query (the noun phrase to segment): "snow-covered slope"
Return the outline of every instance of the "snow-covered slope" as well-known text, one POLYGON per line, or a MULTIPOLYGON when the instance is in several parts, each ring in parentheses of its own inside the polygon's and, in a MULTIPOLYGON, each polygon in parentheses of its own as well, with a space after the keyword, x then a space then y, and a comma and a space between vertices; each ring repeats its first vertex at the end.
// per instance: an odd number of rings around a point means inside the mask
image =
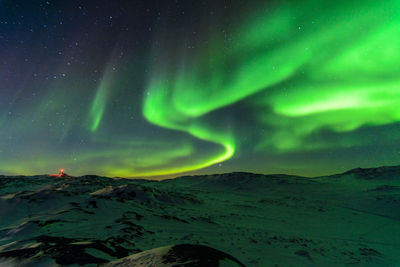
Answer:
POLYGON ((51 177, 46 175, 27 177, 12 177, 0 176, 0 266, 27 266, 84 265, 93 266, 110 262, 151 249, 180 244, 204 245, 232 256, 248 266, 400 266, 400 167, 384 167, 375 169, 356 169, 339 175, 316 178, 306 178, 283 175, 263 175, 247 173, 234 173, 205 176, 189 176, 160 182, 140 180, 116 179, 94 176, 70 177, 51 177))
POLYGON ((153 249, 138 253, 103 265, 103 267, 133 267, 131 266, 144 267, 153 266, 170 267, 179 265, 184 266, 206 266, 211 267, 215 266, 238 267, 244 267, 243 264, 233 257, 227 254, 209 247, 200 245, 182 244, 177 245, 167 246, 153 249))

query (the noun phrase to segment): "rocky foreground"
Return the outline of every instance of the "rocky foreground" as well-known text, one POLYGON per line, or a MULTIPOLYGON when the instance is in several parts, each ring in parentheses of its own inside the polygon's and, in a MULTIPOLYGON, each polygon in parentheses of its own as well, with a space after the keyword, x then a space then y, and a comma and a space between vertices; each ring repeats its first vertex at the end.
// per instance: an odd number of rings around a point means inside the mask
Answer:
POLYGON ((0 266, 37 266, 78 265, 131 266, 171 266, 206 266, 245 266, 400 266, 400 167, 382 167, 373 169, 355 169, 345 173, 327 177, 309 178, 281 175, 262 175, 247 173, 237 173, 184 177, 160 182, 141 180, 115 179, 95 176, 72 177, 65 175, 58 177, 44 175, 27 177, 21 176, 9 177, 0 175, 0 266))

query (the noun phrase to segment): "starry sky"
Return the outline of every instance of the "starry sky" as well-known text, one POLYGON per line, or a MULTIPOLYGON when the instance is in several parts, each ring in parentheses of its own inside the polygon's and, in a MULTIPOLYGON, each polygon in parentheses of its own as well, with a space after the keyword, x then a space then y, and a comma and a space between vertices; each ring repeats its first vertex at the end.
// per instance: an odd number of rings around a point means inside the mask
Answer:
POLYGON ((61 168, 71 175, 91 174, 126 177, 173 177, 185 174, 202 174, 241 171, 264 173, 281 173, 315 176, 341 172, 352 168, 400 164, 400 1, 341 0, 335 1, 306 0, 302 1, 212 1, 184 0, 137 1, 107 0, 63 1, 0 0, 0 174, 31 174, 54 173, 61 168))

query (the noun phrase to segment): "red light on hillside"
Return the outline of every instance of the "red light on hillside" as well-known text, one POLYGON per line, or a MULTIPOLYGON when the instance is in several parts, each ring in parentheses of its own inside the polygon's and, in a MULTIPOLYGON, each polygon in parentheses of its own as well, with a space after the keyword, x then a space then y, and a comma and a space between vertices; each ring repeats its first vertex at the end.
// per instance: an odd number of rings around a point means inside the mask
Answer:
POLYGON ((60 169, 59 172, 59 174, 64 174, 65 170, 64 169, 60 169))

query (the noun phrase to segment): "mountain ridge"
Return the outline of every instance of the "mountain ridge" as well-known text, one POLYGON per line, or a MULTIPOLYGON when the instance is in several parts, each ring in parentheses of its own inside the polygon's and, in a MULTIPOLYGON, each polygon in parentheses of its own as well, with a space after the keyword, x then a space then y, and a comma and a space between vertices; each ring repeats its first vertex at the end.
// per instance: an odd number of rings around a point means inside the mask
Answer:
POLYGON ((157 180, 155 179, 149 179, 145 177, 136 178, 122 177, 111 177, 99 175, 87 174, 78 176, 74 176, 66 174, 58 175, 47 174, 27 175, 8 175, 0 174, 0 178, 12 178, 33 177, 31 178, 40 177, 47 177, 80 178, 106 178, 118 180, 130 180, 139 181, 158 182, 169 181, 179 179, 185 179, 205 177, 223 178, 227 176, 233 177, 244 176, 260 177, 262 176, 266 178, 298 178, 313 179, 325 177, 333 177, 341 175, 352 174, 361 174, 380 173, 389 171, 394 172, 400 172, 400 165, 382 165, 384 166, 366 168, 358 167, 342 172, 329 175, 324 175, 312 177, 279 173, 266 174, 260 173, 240 171, 228 172, 224 173, 206 174, 202 174, 186 175, 178 176, 174 178, 169 178, 157 180))

